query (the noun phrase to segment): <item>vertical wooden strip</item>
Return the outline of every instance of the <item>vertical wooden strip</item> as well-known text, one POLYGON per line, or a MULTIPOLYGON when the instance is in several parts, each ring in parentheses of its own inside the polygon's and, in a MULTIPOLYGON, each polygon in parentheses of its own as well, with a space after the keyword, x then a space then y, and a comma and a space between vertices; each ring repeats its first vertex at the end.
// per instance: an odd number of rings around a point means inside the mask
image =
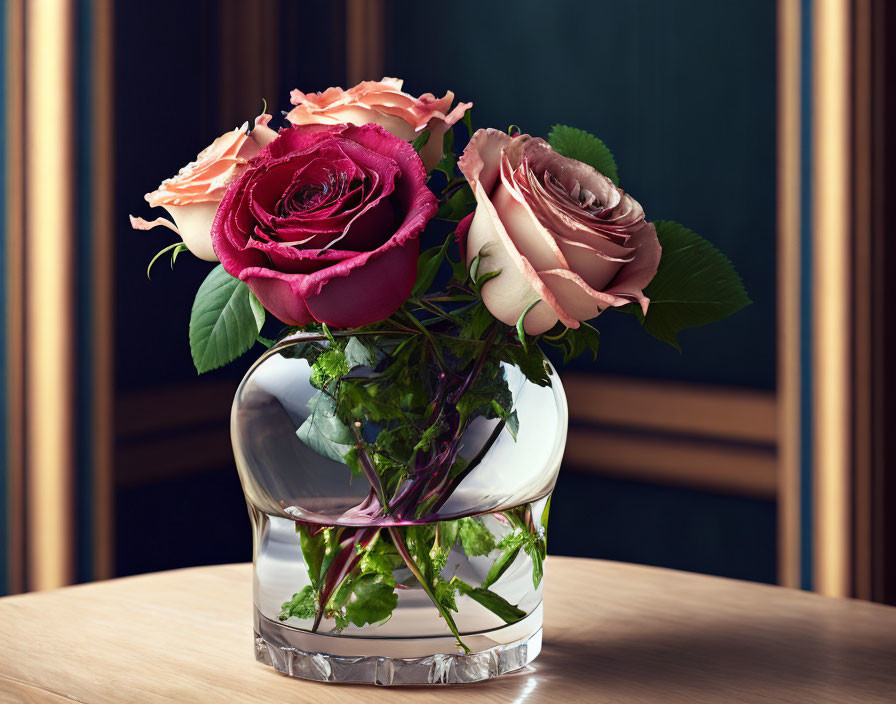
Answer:
POLYGON ((813 339, 814 398, 815 518, 814 524, 815 590, 826 595, 843 597, 850 593, 851 526, 850 437, 852 406, 850 400, 851 260, 851 213, 850 113, 850 0, 817 0, 814 6, 813 29, 813 92, 814 114, 813 137, 814 169, 813 192, 813 339))
POLYGON ((347 88, 364 80, 379 80, 382 76, 384 64, 384 13, 385 9, 381 0, 348 0, 346 10, 346 60, 347 88))
POLYGON ((8 139, 6 144, 7 174, 6 224, 7 230, 6 307, 7 391, 7 457, 9 548, 8 558, 9 570, 8 588, 13 593, 25 590, 24 455, 24 380, 22 372, 24 360, 24 146, 22 138, 24 127, 24 0, 7 0, 7 46, 8 56, 6 86, 8 139))
POLYGON ((6 486, 3 520, 6 525, 5 559, 6 563, 6 583, 0 586, 10 594, 24 590, 24 533, 23 394, 23 274, 24 182, 22 130, 23 126, 23 87, 24 31, 23 0, 7 0, 5 7, 3 46, 5 99, 4 130, 4 169, 4 231, 4 291, 5 399, 5 454, 3 458, 6 486))
POLYGON ((72 4, 65 0, 29 0, 26 4, 25 71, 26 151, 25 208, 26 338, 26 429, 28 584, 31 589, 50 589, 70 583, 73 572, 72 507, 72 478, 73 472, 71 398, 72 384, 72 277, 73 207, 71 194, 72 144, 70 123, 61 115, 72 102, 71 89, 72 4))
POLYGON ((777 273, 781 304, 778 325, 779 482, 778 499, 778 566, 779 582, 785 586, 797 587, 801 584, 800 571, 801 533, 800 524, 801 409, 800 404, 800 288, 801 227, 800 208, 800 135, 801 117, 800 94, 801 21, 799 0, 778 0, 778 74, 777 97, 778 172, 777 231, 778 254, 777 273))
POLYGON ((871 0, 854 0, 853 125, 854 151, 853 206, 854 257, 852 311, 854 334, 852 371, 854 384, 853 441, 854 488, 853 517, 853 554, 854 596, 864 599, 872 599, 873 487, 874 444, 876 439, 873 430, 873 359, 872 348, 874 310, 879 304, 875 295, 872 260, 873 206, 871 171, 872 137, 871 101, 872 93, 872 33, 871 0))
POLYGON ((93 575, 96 580, 113 577, 114 533, 113 458, 114 427, 114 269, 115 241, 112 221, 114 185, 114 106, 113 41, 114 21, 112 0, 93 0, 93 44, 92 51, 93 89, 91 119, 93 153, 91 207, 92 211, 93 273, 91 304, 94 312, 92 336, 93 396, 92 419, 93 537, 93 575))

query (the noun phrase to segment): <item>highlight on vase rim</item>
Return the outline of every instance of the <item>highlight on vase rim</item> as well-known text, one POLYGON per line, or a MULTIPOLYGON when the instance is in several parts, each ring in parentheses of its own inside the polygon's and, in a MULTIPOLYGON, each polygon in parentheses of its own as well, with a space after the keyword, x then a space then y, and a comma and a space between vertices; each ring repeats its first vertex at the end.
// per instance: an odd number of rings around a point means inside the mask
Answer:
POLYGON ((302 362, 310 390, 303 420, 292 436, 320 457, 339 464, 364 487, 364 497, 328 525, 292 516, 306 576, 304 586, 284 596, 278 618, 310 632, 338 633, 385 623, 394 615, 403 589, 417 588, 454 637, 458 654, 471 652, 457 623, 460 604, 473 601, 505 625, 523 621, 533 610, 507 599, 499 586, 515 561, 525 562, 534 591, 542 581, 550 488, 515 507, 447 519, 443 509, 477 464, 463 451, 474 427, 483 423, 514 443, 524 431, 509 370, 533 388, 561 390, 545 353, 564 363, 587 352, 597 359, 600 315, 631 315, 647 333, 677 348, 679 331, 722 319, 750 303, 742 283, 729 260, 709 242, 676 221, 648 219, 644 206, 625 190, 612 152, 596 135, 559 123, 543 138, 522 133, 518 127, 473 129, 472 103, 403 92, 400 79, 386 78, 313 94, 294 90, 282 125, 265 113, 214 140, 196 159, 145 197, 150 206, 164 208, 172 219, 130 217, 135 229, 168 228, 181 237, 154 256, 146 271, 167 254, 172 267, 184 251, 216 264, 198 288, 191 312, 188 343, 199 374, 236 360, 257 345, 269 355, 302 362), (449 564, 449 554, 483 562, 473 584, 449 564))

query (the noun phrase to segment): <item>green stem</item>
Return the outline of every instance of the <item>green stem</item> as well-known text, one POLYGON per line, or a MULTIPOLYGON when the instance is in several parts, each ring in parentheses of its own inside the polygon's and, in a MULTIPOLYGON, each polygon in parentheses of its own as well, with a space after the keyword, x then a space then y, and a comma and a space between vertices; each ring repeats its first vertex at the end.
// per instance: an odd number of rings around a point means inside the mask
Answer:
POLYGON ((470 653, 470 648, 462 641, 458 630, 453 618, 445 607, 439 602, 427 580, 417 566, 397 528, 390 526, 388 530, 395 546, 407 566, 438 610, 447 623, 455 637, 459 645, 467 655, 470 653))

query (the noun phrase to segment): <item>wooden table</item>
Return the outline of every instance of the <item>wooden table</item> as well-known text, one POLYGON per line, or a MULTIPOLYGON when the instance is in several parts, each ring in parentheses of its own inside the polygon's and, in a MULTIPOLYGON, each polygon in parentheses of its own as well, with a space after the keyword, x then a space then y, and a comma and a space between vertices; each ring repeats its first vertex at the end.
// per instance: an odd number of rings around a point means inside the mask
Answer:
POLYGON ((481 684, 436 688, 381 688, 353 685, 336 686, 290 679, 253 660, 249 565, 228 565, 159 573, 0 599, 0 702, 278 702, 327 703, 354 702, 548 702, 555 704, 578 702, 726 702, 896 703, 896 609, 857 601, 835 600, 792 590, 653 568, 599 561, 551 557, 547 566, 544 651, 527 671, 481 684))

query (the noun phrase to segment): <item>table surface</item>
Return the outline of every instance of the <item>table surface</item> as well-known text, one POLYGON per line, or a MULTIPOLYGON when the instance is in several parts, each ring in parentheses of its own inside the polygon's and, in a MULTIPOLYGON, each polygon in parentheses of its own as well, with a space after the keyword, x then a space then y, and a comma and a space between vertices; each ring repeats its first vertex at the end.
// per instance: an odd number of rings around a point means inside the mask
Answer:
POLYGON ((544 650, 538 659, 522 672, 478 684, 447 687, 380 688, 371 686, 326 684, 290 679, 254 661, 251 616, 251 566, 225 565, 151 574, 0 599, 0 702, 305 702, 448 702, 463 697, 472 702, 663 702, 752 702, 871 703, 896 701, 896 609, 859 601, 830 599, 799 591, 654 568, 592 560, 550 557, 546 568, 544 650))

